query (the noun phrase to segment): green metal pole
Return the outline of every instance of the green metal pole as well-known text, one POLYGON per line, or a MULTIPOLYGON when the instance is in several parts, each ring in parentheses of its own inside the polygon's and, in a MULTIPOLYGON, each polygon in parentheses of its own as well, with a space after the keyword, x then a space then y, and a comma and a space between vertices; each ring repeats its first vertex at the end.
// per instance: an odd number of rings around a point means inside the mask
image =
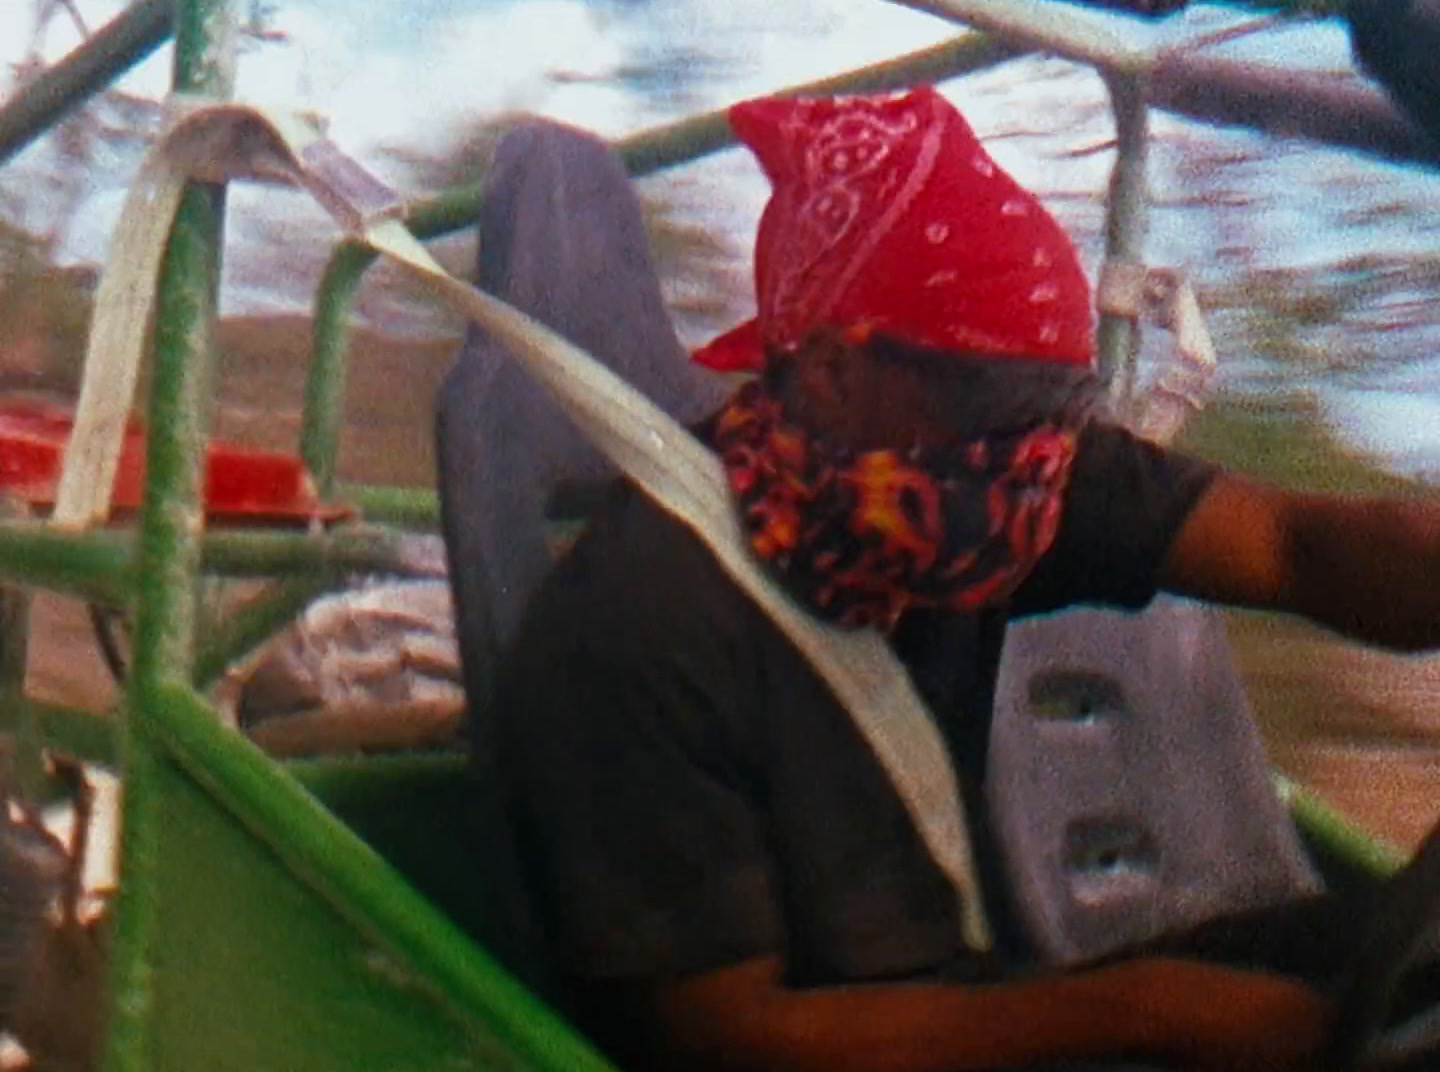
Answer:
POLYGON ((336 496, 340 501, 355 504, 367 521, 415 529, 436 529, 440 523, 438 496, 432 488, 365 485, 337 483, 335 487, 336 496))
POLYGON ((300 443, 301 457, 314 479, 320 496, 329 498, 334 492, 340 435, 344 423, 345 387, 348 357, 348 320, 361 280, 377 255, 368 248, 353 242, 344 242, 339 245, 325 268, 318 293, 314 316, 312 354, 306 381, 300 443))
POLYGON ((44 133, 58 119, 153 52, 171 36, 173 0, 138 0, 58 63, 26 83, 0 113, 0 166, 44 133))
MULTIPOLYGON (((163 679, 186 679, 192 662, 196 609, 196 581, 200 566, 203 529, 203 464, 214 363, 213 325, 219 280, 225 198, 223 187, 190 185, 178 209, 158 287, 147 449, 147 486, 139 530, 135 667, 133 678, 145 685, 163 679)), ((174 90, 223 100, 230 95, 234 76, 234 24, 230 0, 178 0, 174 90)))
POLYGON ((1404 866, 1409 854, 1392 844, 1363 830, 1315 794, 1283 774, 1275 774, 1274 779, 1278 795, 1289 810, 1298 828, 1336 858, 1353 867, 1378 878, 1388 877, 1404 866))
POLYGON ((153 724, 177 762, 349 922, 431 984, 453 1008, 479 1020, 518 1060, 515 1067, 547 1072, 615 1072, 609 1064, 394 871, 393 867, 329 812, 295 780, 252 745, 220 726, 213 710, 189 688, 160 684, 154 695, 153 724))
MULTIPOLYGON (((200 536, 201 564, 206 571, 224 576, 299 575, 337 575, 349 572, 430 573, 427 561, 407 534, 378 526, 346 526, 318 537, 301 532, 260 529, 211 531, 200 536)), ((112 530, 60 534, 39 521, 0 523, 0 583, 15 583, 59 592, 92 602, 118 607, 128 605, 135 590, 129 565, 136 545, 128 532, 112 530)), ((384 488, 374 490, 373 500, 378 512, 423 528, 437 524, 434 493, 384 488)), ((360 495, 362 506, 372 501, 369 494, 360 495)))
POLYGON ((421 542, 419 537, 374 525, 343 529, 332 534, 314 536, 296 532, 273 532, 258 530, 209 533, 203 544, 201 562, 207 573, 230 577, 257 577, 336 578, 355 573, 381 573, 401 575, 433 575, 435 571, 430 546, 421 542))
MULTIPOLYGON (((308 372, 300 451, 322 495, 330 495, 335 486, 335 467, 343 418, 349 316, 360 282, 377 255, 355 242, 341 242, 326 268, 316 298, 311 361, 308 372)), ((840 75, 776 91, 779 96, 827 95, 845 92, 877 92, 948 79, 997 65, 1021 54, 1020 50, 982 34, 968 33, 946 42, 840 75)), ((613 145, 631 175, 639 177, 730 148, 735 140, 721 109, 639 133, 613 145)), ((483 195, 482 184, 470 184, 416 204, 407 213, 406 224, 418 238, 428 239, 472 225, 477 216, 483 195)))
POLYGON ((1064 3, 1015 3, 1011 0, 890 0, 895 4, 924 12, 989 33, 1027 49, 1055 55, 1101 70, 1132 73, 1141 69, 1146 59, 1146 51, 1104 25, 1098 23, 1064 3))
MULTIPOLYGON (((213 366, 213 323, 219 278, 225 196, 223 188, 191 185, 182 198, 161 275, 157 303, 147 454, 147 484, 140 526, 134 663, 128 683, 122 757, 125 781, 120 887, 115 906, 110 1011, 104 1066, 107 1072, 150 1072, 154 989, 150 959, 158 936, 156 869, 164 817, 157 781, 161 766, 168 762, 149 724, 167 681, 188 682, 192 670, 203 520, 201 501, 206 413, 213 366)), ((230 0, 175 0, 174 90, 225 99, 233 92, 237 26, 230 0)))
MULTIPOLYGON (((823 96, 897 91, 927 83, 936 83, 989 68, 1023 55, 1026 50, 983 33, 969 32, 939 44, 830 77, 778 90, 775 97, 823 96)), ((632 135, 614 145, 632 176, 646 175, 700 158, 733 146, 736 140, 726 117, 726 109, 717 109, 632 135)))
MULTIPOLYGON (((32 803, 39 801, 44 781, 44 762, 34 712, 25 704, 25 681, 29 650, 31 598, 29 590, 16 586, 0 586, 0 731, 10 740, 12 764, 8 772, 15 780, 7 789, 18 792, 21 798, 32 803)), ((0 499, 0 516, 22 516, 29 511, 23 504, 0 499)))
POLYGON ((131 543, 124 535, 113 531, 57 532, 40 521, 8 521, 0 524, 0 581, 21 583, 73 595, 94 602, 116 606, 127 605, 131 592, 131 543))
POLYGON ((223 619, 217 627, 201 640, 197 650, 193 673, 196 689, 206 689, 223 675, 234 661, 252 651, 290 623, 313 601, 340 585, 338 580, 312 577, 276 584, 262 596, 223 619))
POLYGON ((25 701, 43 747, 88 763, 113 768, 117 763, 117 719, 108 714, 99 714, 89 711, 27 699, 25 701))
MULTIPOLYGON (((389 528, 366 525, 344 527, 317 537, 302 532, 261 529, 212 531, 199 536, 201 563, 206 571, 226 576, 342 574, 346 572, 425 573, 432 572, 409 535, 389 528)), ((129 567, 136 543, 127 532, 112 530, 60 534, 39 521, 0 523, 0 583, 11 582, 51 590, 109 606, 128 606, 135 589, 129 567)), ((374 500, 380 512, 430 528, 436 523, 434 493, 378 488, 374 500)))

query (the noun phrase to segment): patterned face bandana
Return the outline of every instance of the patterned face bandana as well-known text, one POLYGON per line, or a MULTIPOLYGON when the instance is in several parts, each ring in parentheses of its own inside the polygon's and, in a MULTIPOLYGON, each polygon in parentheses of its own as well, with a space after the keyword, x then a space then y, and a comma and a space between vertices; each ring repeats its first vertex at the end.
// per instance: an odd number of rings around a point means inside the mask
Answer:
POLYGON ((1069 416, 943 448, 852 452, 824 444, 785 418, 781 405, 754 381, 740 389, 714 419, 711 436, 728 474, 754 554, 771 565, 788 591, 819 616, 843 626, 875 626, 887 632, 909 608, 939 608, 967 612, 1004 602, 1055 540, 1078 437, 1078 423, 1069 416))

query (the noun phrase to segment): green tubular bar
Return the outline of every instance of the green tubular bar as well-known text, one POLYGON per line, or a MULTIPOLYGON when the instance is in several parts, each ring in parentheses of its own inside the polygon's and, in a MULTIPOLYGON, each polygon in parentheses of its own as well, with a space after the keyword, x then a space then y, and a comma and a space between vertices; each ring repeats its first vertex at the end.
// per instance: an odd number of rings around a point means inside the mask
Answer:
POLYGON ((347 240, 339 244, 326 265, 318 292, 312 329, 312 353, 306 381, 299 449, 322 497, 330 498, 334 495, 340 433, 344 420, 345 385, 347 369, 350 315, 361 280, 377 255, 367 247, 347 240))
MULTIPOLYGON (((181 201, 158 285, 147 447, 147 477, 138 548, 135 647, 126 700, 122 752, 124 787, 119 889, 114 905, 109 1022, 103 1057, 105 1072, 148 1072, 153 1068, 154 952, 159 940, 160 867, 166 818, 162 783, 165 761, 148 723, 156 715, 152 699, 163 679, 189 679, 192 665, 200 556, 202 463, 213 358, 212 332, 219 276, 225 198, 223 189, 190 186, 181 201)), ((176 0, 173 89, 226 100, 234 89, 235 21, 229 0, 176 0)))
POLYGON ((154 382, 150 400, 147 457, 148 476, 138 541, 135 674, 144 678, 187 673, 193 658, 196 583, 202 555, 203 512, 201 505, 205 432, 203 418, 209 391, 213 356, 212 331, 225 198, 223 189, 191 185, 183 197, 173 229, 158 292, 154 352, 154 382))
MULTIPOLYGON (((388 528, 367 525, 343 527, 322 535, 270 530, 216 530, 199 537, 200 559, 205 570, 222 576, 241 577, 323 574, 331 578, 354 572, 407 573, 416 571, 403 534, 388 528)), ((38 522, 0 523, 0 580, 54 591, 110 606, 126 606, 135 592, 130 565, 136 541, 131 533, 114 529, 61 534, 38 522)), ((434 497, 391 494, 387 488, 383 498, 405 509, 416 522, 428 520, 425 508, 434 497)))
POLYGON ((323 577, 300 579, 279 584, 256 601, 241 608, 227 617, 198 643, 192 677, 197 688, 204 689, 221 677, 235 660, 244 656, 294 620, 314 600, 343 583, 343 578, 323 577))
POLYGON ((106 768, 115 768, 118 763, 118 719, 112 715, 98 715, 93 713, 26 699, 26 703, 42 746, 68 756, 106 768))
MULTIPOLYGON (((22 799, 37 800, 41 798, 46 780, 42 747, 34 712, 26 703, 25 686, 29 652, 31 595, 28 589, 17 586, 0 586, 0 734, 13 742, 11 765, 15 782, 22 799)), ((0 503, 0 513, 8 513, 14 504, 0 503)), ((23 513, 23 507, 13 507, 17 513, 23 513)))
POLYGON ((128 604, 133 589, 130 550, 131 541, 123 535, 108 531, 58 532, 41 523, 32 521, 0 522, 0 580, 45 588, 104 604, 119 606, 128 604))
POLYGON ((233 577, 287 576, 336 578, 355 573, 410 574, 427 571, 416 563, 413 555, 407 551, 405 535, 394 530, 369 525, 340 529, 333 533, 318 536, 287 532, 256 531, 215 531, 201 543, 201 562, 207 572, 233 577))
MULTIPOLYGON (((938 82, 987 69, 1022 55, 1024 50, 979 33, 968 32, 941 44, 823 79, 778 90, 776 96, 821 96, 834 94, 896 91, 924 82, 938 82)), ((615 147, 632 176, 644 176, 732 147, 736 143, 723 108, 654 128, 617 141, 615 147)), ((474 220, 479 198, 471 202, 467 223, 474 220)))
POLYGON ((1380 877, 1391 875, 1405 864, 1407 854, 1395 846, 1365 832, 1315 794, 1284 775, 1276 775, 1274 779, 1279 795, 1289 808, 1298 828, 1317 845, 1339 862, 1362 873, 1380 877))
POLYGON ((144 693, 146 716, 169 755, 210 794, 359 931, 430 986, 463 1017, 473 1020, 524 1068, 548 1072, 607 1072, 611 1067, 553 1013, 499 967, 290 775, 251 745, 219 726, 211 709, 187 686, 159 683, 144 693))
POLYGON ((379 486, 339 483, 334 487, 334 498, 342 502, 353 503, 367 520, 409 528, 436 529, 440 523, 438 496, 433 489, 408 487, 379 486))

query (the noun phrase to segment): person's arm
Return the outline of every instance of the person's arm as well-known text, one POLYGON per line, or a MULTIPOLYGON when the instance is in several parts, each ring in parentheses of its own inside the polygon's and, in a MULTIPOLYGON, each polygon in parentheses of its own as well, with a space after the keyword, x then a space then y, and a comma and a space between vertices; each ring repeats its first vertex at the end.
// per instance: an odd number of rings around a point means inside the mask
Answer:
POLYGON ((778 959, 762 958, 665 984, 630 998, 627 1020, 651 1024, 658 1065, 714 1072, 927 1072, 1015 1067, 1038 1062, 1115 1058, 1163 1060, 1189 1069, 1297 1069, 1316 1055, 1326 1034, 1329 1006, 1311 990, 1280 978, 1185 961, 1135 960, 1085 972, 989 986, 925 983, 898 983, 809 990, 786 989, 778 959))
POLYGON ((1170 548, 1160 572, 1161 586, 1177 593, 1229 604, 1295 612, 1348 637, 1406 652, 1440 648, 1440 499, 1414 500, 1290 494, 1228 473, 1217 476, 1189 515, 1170 548))

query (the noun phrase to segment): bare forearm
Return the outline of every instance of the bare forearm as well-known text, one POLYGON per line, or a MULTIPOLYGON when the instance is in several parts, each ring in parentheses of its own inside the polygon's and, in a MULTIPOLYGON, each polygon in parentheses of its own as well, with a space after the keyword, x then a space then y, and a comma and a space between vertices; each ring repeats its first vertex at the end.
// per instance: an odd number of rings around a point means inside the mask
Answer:
POLYGON ((1161 584, 1169 590, 1207 600, 1298 613, 1354 639, 1405 651, 1440 649, 1440 499, 1372 499, 1293 494, 1224 473, 1214 481, 1173 542, 1161 572, 1161 584))
POLYGON ((1408 652, 1440 649, 1440 500, 1336 500, 1307 499, 1296 506, 1297 522, 1291 527, 1294 568, 1290 600, 1299 612, 1351 638, 1408 652))
MULTIPOLYGON (((1228 1059, 1267 1035, 1299 1041, 1297 1009, 1311 1027, 1323 1017, 1323 1005, 1307 991, 1282 980, 1184 962, 1142 961, 1084 973, 983 987, 912 984, 792 991, 774 985, 741 987, 732 996, 716 990, 694 1001, 678 986, 661 1009, 671 1054, 689 1067, 737 1072, 940 1072, 1017 1067, 1038 1062, 1130 1057, 1218 1067, 1246 1063, 1228 1059)), ((1282 1066, 1275 1052, 1256 1055, 1254 1064, 1282 1066)))
POLYGON ((1122 990, 1103 974, 1089 977, 1061 977, 1020 986, 948 988, 930 985, 899 986, 811 992, 783 999, 770 1028, 797 1068, 836 1072, 949 1072, 953 1070, 1013 1067, 1047 1060, 1112 1057, 1150 1052, 1122 990))

